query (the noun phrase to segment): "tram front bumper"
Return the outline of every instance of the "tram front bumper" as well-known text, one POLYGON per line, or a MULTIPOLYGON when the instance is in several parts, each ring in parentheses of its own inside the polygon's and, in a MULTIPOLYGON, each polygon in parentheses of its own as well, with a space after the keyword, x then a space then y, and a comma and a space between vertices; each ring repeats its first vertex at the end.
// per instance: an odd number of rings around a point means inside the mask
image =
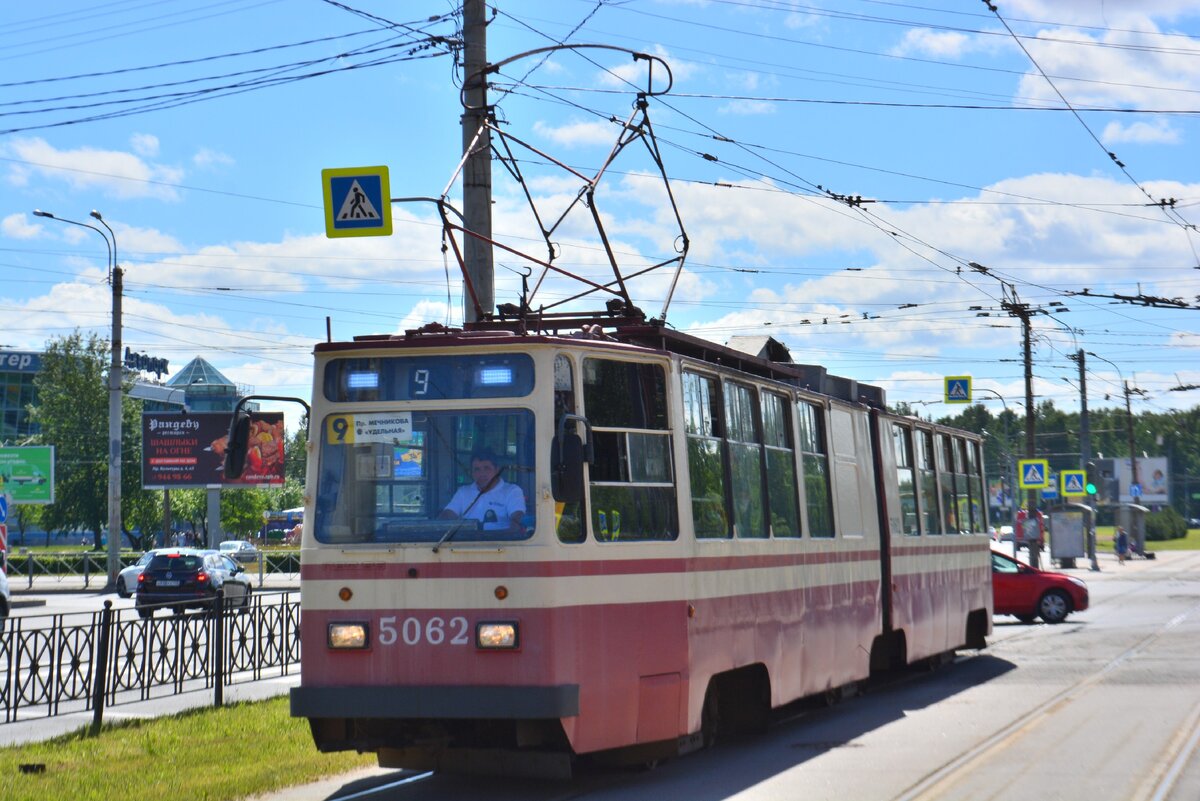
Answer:
POLYGON ((290 696, 290 709, 292 717, 319 718, 410 719, 551 719, 577 716, 579 712, 579 684, 548 686, 504 686, 304 687, 292 688, 290 696))

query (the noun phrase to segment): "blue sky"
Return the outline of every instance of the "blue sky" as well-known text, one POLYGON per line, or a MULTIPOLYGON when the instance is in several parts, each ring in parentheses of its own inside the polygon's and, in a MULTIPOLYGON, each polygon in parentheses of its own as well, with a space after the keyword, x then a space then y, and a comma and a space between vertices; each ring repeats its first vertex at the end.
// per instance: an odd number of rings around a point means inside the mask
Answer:
MULTIPOLYGON (((691 249, 667 314, 668 324, 722 343, 732 335, 769 333, 788 344, 796 360, 886 387, 891 402, 908 401, 935 418, 956 409, 940 404, 943 376, 968 374, 1017 410, 1024 397, 1019 324, 1000 309, 1007 296, 1055 314, 1035 316, 1035 390, 1065 410, 1079 407, 1073 350, 1089 350, 1089 405, 1116 405, 1123 379, 1145 392, 1135 403, 1152 412, 1195 406, 1200 392, 1172 388, 1200 384, 1200 157, 1200 9, 1186 0, 1047 2, 939 2, 723 0, 497 1, 488 36, 492 62, 558 42, 605 44, 656 55, 671 69, 672 92, 649 100, 649 113, 691 249)), ((390 167, 392 197, 462 195, 453 178, 461 151, 459 70, 446 42, 459 34, 453 4, 442 0, 331 2, 324 0, 122 0, 0 5, 0 323, 4 348, 35 349, 77 327, 110 333, 105 246, 90 231, 32 216, 34 208, 84 222, 94 208, 114 227, 126 282, 124 344, 181 366, 198 354, 258 393, 308 396, 312 347, 330 327, 336 339, 461 320, 459 268, 443 256, 440 224, 430 204, 395 204, 391 238, 328 239, 324 234, 320 170, 380 164, 390 167)), ((595 171, 611 149, 647 72, 625 52, 594 50, 519 59, 495 76, 491 97, 505 131, 586 175, 595 171)), ((644 148, 629 147, 613 162, 596 196, 619 262, 630 271, 674 256, 680 230, 644 148)), ((539 259, 547 253, 519 187, 497 163, 493 226, 498 240, 539 259)), ((577 208, 554 234, 558 265, 600 279, 608 268, 588 215, 577 208)), ((555 220, 581 185, 535 152, 515 149, 542 218, 555 220)), ((660 269, 631 283, 633 296, 650 315, 661 314, 672 274, 660 269)), ((506 252, 497 257, 497 302, 516 302, 522 259, 506 252)), ((573 288, 552 275, 539 290, 540 303, 566 296, 573 288)), ((998 413, 1001 402, 985 391, 980 398, 998 413)))

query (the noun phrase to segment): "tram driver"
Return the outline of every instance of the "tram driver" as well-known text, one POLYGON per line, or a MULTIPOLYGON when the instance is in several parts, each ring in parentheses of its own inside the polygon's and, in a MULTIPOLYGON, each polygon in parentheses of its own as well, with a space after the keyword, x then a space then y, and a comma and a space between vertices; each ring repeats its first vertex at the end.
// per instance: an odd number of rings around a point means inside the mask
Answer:
POLYGON ((479 521, 484 531, 514 531, 523 529, 522 520, 526 513, 526 503, 524 494, 520 487, 502 479, 503 468, 498 466, 496 457, 488 451, 476 451, 471 458, 471 468, 472 482, 459 488, 439 515, 439 519, 469 519, 479 521))

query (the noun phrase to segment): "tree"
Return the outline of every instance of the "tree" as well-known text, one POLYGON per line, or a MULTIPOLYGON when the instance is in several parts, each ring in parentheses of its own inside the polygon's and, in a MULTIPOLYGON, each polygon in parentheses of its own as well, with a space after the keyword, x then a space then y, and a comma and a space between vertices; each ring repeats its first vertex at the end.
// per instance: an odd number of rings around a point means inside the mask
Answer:
POLYGON ((86 338, 78 330, 62 338, 50 340, 42 357, 42 370, 34 379, 38 402, 30 407, 31 419, 40 426, 39 443, 55 445, 56 451, 56 501, 42 509, 42 524, 48 530, 88 529, 93 532, 95 549, 101 549, 101 531, 107 508, 107 448, 108 404, 106 386, 106 364, 109 354, 108 344, 93 333, 86 338))
MULTIPOLYGON (((56 445, 56 502, 44 508, 39 522, 47 531, 83 528, 92 531, 95 549, 102 548, 101 537, 108 511, 108 372, 110 365, 109 343, 93 333, 86 337, 78 330, 65 337, 49 341, 42 359, 42 371, 34 378, 38 402, 30 407, 32 420, 40 425, 39 443, 56 445)), ((143 547, 152 537, 161 519, 161 493, 141 489, 141 402, 128 396, 133 381, 127 381, 122 394, 122 479, 121 483, 122 533, 143 547), (141 538, 130 537, 130 526, 140 528, 141 538)))
POLYGON ((303 428, 299 428, 287 437, 284 450, 285 458, 284 473, 285 479, 293 481, 303 488, 306 476, 307 454, 307 431, 303 428))
POLYGON ((268 510, 269 499, 266 491, 254 489, 226 489, 221 492, 220 510, 222 527, 228 532, 248 537, 262 527, 263 513, 268 510))
POLYGON ((186 489, 173 489, 171 496, 173 518, 178 521, 186 521, 191 531, 193 541, 197 541, 197 536, 199 531, 207 532, 207 491, 199 488, 190 488, 186 489))

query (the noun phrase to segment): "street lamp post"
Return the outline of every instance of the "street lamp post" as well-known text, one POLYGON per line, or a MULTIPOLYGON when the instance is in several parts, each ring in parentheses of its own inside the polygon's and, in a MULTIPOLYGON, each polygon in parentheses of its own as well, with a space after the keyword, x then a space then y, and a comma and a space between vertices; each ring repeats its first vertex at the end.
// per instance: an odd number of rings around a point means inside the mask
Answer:
POLYGON ((123 376, 121 354, 123 275, 118 263, 115 232, 95 209, 89 215, 104 226, 108 233, 93 225, 56 216, 48 211, 34 210, 33 215, 91 229, 104 237, 109 253, 109 279, 112 289, 112 333, 110 369, 108 377, 109 407, 108 533, 107 556, 108 587, 114 587, 121 567, 119 554, 122 534, 121 493, 122 387, 123 376))

